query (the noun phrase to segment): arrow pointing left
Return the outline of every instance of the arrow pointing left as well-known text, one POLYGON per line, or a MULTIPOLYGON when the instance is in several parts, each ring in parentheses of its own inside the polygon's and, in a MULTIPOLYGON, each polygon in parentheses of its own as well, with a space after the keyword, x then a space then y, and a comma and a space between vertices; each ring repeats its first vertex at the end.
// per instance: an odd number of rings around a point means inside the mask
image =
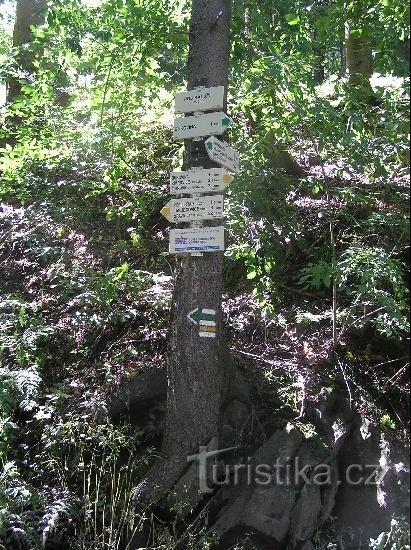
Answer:
POLYGON ((197 308, 188 313, 187 317, 190 321, 196 325, 200 324, 202 321, 215 322, 216 316, 216 311, 212 309, 197 308))

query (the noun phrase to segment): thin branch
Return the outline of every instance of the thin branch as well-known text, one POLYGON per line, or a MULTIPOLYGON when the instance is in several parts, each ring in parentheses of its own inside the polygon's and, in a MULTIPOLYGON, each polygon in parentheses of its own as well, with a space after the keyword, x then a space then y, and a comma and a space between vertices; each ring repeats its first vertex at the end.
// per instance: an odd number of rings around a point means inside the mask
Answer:
POLYGON ((391 385, 396 382, 398 381, 398 379, 407 368, 408 366, 409 368, 409 363, 408 363, 405 365, 400 369, 387 381, 383 387, 383 392, 387 387, 387 386, 391 385))
POLYGON ((342 373, 344 381, 346 385, 349 397, 350 410, 351 408, 352 410, 352 402, 353 400, 351 390, 345 371, 342 363, 340 359, 338 359, 338 364, 342 373))
POLYGON ((275 360, 269 360, 254 354, 249 353, 244 351, 233 348, 230 348, 230 351, 243 355, 264 363, 268 364, 272 366, 278 365, 279 360, 280 361, 286 361, 288 360, 280 357, 279 357, 275 360))
POLYGON ((373 365, 372 368, 377 368, 381 366, 382 366, 396 362, 398 362, 402 360, 409 359, 409 356, 405 356, 399 358, 390 360, 385 362, 379 363, 377 365, 373 365))
POLYGON ((385 308, 386 307, 382 306, 364 315, 359 318, 355 319, 351 324, 346 327, 346 331, 347 330, 358 322, 376 313, 385 309, 385 308))

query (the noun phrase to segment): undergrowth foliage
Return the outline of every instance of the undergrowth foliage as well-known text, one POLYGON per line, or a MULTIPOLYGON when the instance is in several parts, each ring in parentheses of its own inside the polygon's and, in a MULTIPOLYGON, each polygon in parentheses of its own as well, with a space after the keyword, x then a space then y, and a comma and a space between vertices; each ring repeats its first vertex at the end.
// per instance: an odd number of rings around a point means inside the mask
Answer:
MULTIPOLYGON (((124 548, 142 525, 150 525, 157 546, 191 548, 202 529, 195 523, 183 532, 177 520, 164 526, 154 517, 133 517, 132 491, 156 451, 146 428, 111 420, 106 400, 113 386, 139 369, 165 363, 170 301, 175 264, 167 251, 167 224, 159 213, 168 192, 168 172, 182 164, 183 148, 171 140, 174 92, 185 87, 189 2, 104 0, 96 7, 90 2, 50 0, 44 24, 33 29, 34 73, 28 74, 17 64, 10 23, 0 30, 1 80, 18 77, 22 87, 18 98, 1 108, 0 209, 0 258, 2 286, 0 298, 0 539, 7 549, 68 548, 83 550, 124 548)), ((346 7, 344 2, 262 2, 233 1, 233 14, 229 112, 236 122, 230 139, 241 155, 241 170, 228 191, 226 227, 229 239, 224 268, 224 312, 229 343, 236 357, 255 362, 268 385, 253 426, 258 437, 302 412, 305 400, 339 387, 348 388, 354 406, 403 438, 408 424, 408 352, 406 347, 409 322, 407 270, 409 259, 408 73, 401 53, 408 33, 407 8, 400 0, 374 2, 357 25, 371 29, 374 63, 372 104, 360 100, 349 85, 341 65, 346 7), (314 78, 320 59, 325 78, 314 78), (332 322, 338 339, 333 341, 332 322)), ((404 539, 403 525, 393 522, 392 529, 370 544, 373 549, 404 539)))

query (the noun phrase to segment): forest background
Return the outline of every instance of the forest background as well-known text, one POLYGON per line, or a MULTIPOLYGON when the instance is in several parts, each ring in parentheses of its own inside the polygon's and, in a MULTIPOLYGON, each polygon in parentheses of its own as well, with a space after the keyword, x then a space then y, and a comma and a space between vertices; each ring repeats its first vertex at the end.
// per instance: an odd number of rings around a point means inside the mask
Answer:
MULTIPOLYGON (((147 366, 161 369, 166 362, 170 299, 176 260, 168 254, 168 225, 159 212, 167 197, 169 172, 182 165, 183 147, 171 139, 174 93, 185 89, 190 3, 182 0, 18 1, 21 19, 15 19, 15 3, 1 1, 0 55, 4 105, 1 109, 0 210, 0 260, 1 264, 0 339, 0 541, 8 548, 120 548, 124 529, 133 530, 131 495, 162 439, 162 405, 126 419, 113 418, 108 402, 114 387, 147 366)), ((409 399, 408 302, 409 231, 409 7, 400 0, 287 2, 234 0, 233 5, 228 113, 236 121, 229 137, 241 156, 241 172, 230 186, 227 201, 228 248, 225 253, 223 306, 228 347, 251 383, 253 410, 250 431, 261 442, 277 427, 294 420, 308 437, 316 432, 305 413, 337 388, 346 393, 350 406, 404 446, 408 444, 409 399)), ((153 521, 157 545, 187 548, 193 535, 173 521, 153 521)), ((317 534, 318 547, 339 537, 331 526, 317 534)))

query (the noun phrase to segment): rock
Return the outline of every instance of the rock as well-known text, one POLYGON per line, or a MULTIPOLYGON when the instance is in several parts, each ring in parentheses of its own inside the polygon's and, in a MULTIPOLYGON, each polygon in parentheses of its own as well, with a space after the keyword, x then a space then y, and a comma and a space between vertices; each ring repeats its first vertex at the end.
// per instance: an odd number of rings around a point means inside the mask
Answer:
MULTIPOLYGON (((286 430, 278 430, 260 447, 249 462, 241 478, 240 483, 242 491, 233 502, 222 509, 216 522, 210 530, 220 538, 230 532, 237 532, 244 528, 255 532, 259 535, 270 538, 273 542, 281 547, 287 536, 290 523, 290 514, 295 502, 296 489, 293 483, 287 482, 287 475, 291 474, 291 462, 303 440, 302 434, 291 426, 286 430)), ((238 488, 233 488, 225 491, 225 497, 230 499, 230 493, 234 495, 238 488)))
POLYGON ((295 546, 298 543, 306 541, 313 536, 318 526, 318 518, 320 514, 322 506, 321 499, 321 490, 319 486, 309 484, 304 486, 295 506, 292 511, 290 528, 295 546))
POLYGON ((147 405, 154 401, 165 402, 167 391, 167 376, 165 366, 141 369, 125 379, 112 393, 108 400, 109 406, 109 413, 112 418, 117 418, 123 414, 127 414, 138 417, 139 411, 147 410, 147 405))
POLYGON ((378 427, 367 421, 359 422, 351 438, 346 441, 340 453, 340 469, 342 473, 341 484, 336 500, 334 514, 337 518, 336 527, 344 536, 348 545, 353 544, 358 545, 367 544, 371 538, 375 539, 384 531, 388 531, 393 517, 409 514, 409 466, 407 450, 398 448, 381 431, 378 427))
POLYGON ((305 440, 298 451, 298 467, 302 472, 308 466, 307 476, 308 480, 305 484, 303 479, 300 483, 301 490, 291 514, 290 537, 292 548, 300 548, 302 544, 309 541, 318 529, 330 515, 335 503, 335 497, 338 487, 338 468, 335 460, 328 461, 333 451, 333 447, 324 451, 316 440, 305 440), (318 484, 317 481, 324 482, 318 484))

